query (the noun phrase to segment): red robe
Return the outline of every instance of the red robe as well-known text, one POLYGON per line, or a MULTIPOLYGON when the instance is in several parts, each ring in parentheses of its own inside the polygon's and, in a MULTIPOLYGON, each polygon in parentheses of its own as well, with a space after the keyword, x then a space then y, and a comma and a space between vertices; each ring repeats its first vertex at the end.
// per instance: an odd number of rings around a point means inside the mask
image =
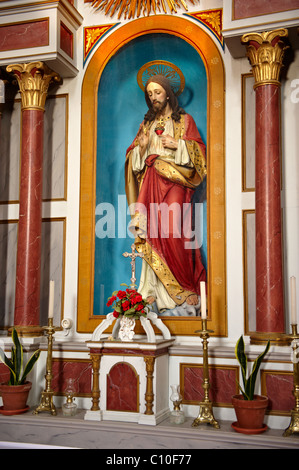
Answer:
MULTIPOLYGON (((201 260, 200 246, 192 249, 186 247, 190 240, 184 222, 184 214, 183 207, 191 207, 191 202, 195 189, 202 181, 206 175, 205 148, 194 121, 190 115, 186 114, 181 116, 180 122, 173 122, 174 130, 174 137, 185 141, 189 156, 193 164, 193 168, 177 165, 156 154, 147 156, 145 168, 142 172, 136 175, 132 170, 131 153, 136 144, 135 140, 127 150, 126 169, 126 190, 128 203, 138 202, 146 208, 146 233, 136 238, 135 244, 139 252, 143 252, 144 260, 150 265, 165 287, 170 296, 177 305, 181 305, 189 295, 194 294, 200 295, 200 281, 206 281, 206 272, 201 260), (169 220, 164 220, 168 213, 154 210, 165 202, 168 208, 174 203, 182 210, 170 212, 169 220)), ((138 208, 132 220, 136 229, 142 227, 143 218, 138 213, 138 208)), ((152 123, 147 125, 148 129, 152 123)))

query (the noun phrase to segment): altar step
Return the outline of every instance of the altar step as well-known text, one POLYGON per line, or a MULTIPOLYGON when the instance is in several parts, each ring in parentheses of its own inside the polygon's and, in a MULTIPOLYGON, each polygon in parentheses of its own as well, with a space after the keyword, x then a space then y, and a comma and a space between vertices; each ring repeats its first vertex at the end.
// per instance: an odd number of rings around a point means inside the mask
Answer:
POLYGON ((151 426, 129 423, 110 421, 86 421, 84 417, 86 410, 80 410, 75 417, 64 417, 59 409, 56 417, 44 412, 34 416, 31 411, 21 415, 8 416, 0 415, 0 448, 6 448, 10 446, 24 448, 28 443, 32 449, 36 443, 36 448, 51 446, 59 446, 63 448, 92 449, 124 449, 128 450, 133 449, 180 450, 205 449, 299 449, 299 434, 295 434, 289 437, 282 436, 284 430, 270 429, 259 435, 247 435, 238 433, 232 429, 231 422, 220 421, 220 429, 215 429, 209 425, 204 424, 196 428, 192 427, 193 418, 189 418, 181 425, 170 424, 169 417, 156 426, 151 426))

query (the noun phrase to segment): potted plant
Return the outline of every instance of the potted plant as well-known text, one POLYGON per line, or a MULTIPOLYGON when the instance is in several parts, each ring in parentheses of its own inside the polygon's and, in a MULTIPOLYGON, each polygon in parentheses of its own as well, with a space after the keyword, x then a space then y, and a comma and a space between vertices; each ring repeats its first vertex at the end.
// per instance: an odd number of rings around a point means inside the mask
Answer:
POLYGON ((238 341, 235 348, 235 355, 240 364, 243 384, 243 389, 238 381, 241 394, 233 396, 232 401, 235 411, 237 419, 237 422, 232 424, 232 427, 239 432, 249 434, 256 434, 265 431, 268 427, 263 423, 265 412, 268 404, 268 400, 267 396, 255 395, 255 386, 258 372, 262 361, 269 349, 270 345, 270 341, 268 341, 265 349, 254 361, 250 375, 247 378, 247 357, 245 351, 243 336, 241 336, 238 341))
POLYGON ((9 415, 24 413, 30 407, 26 406, 28 395, 32 385, 32 383, 26 380, 27 376, 40 356, 40 349, 36 350, 30 358, 25 366, 24 365, 23 348, 19 340, 17 332, 15 328, 12 331, 12 337, 14 345, 11 349, 11 358, 9 359, 0 347, 0 361, 4 363, 9 368, 10 374, 10 378, 8 382, 0 385, 0 392, 2 397, 3 405, 0 409, 0 413, 9 415))

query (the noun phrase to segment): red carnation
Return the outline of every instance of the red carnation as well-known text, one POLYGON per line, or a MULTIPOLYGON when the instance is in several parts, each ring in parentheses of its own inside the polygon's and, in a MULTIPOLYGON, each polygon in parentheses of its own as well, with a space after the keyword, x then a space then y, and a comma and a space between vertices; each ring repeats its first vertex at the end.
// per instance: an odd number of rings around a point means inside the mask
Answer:
POLYGON ((112 296, 108 301, 106 305, 109 306, 113 305, 111 304, 118 298, 116 296, 112 296))
POLYGON ((140 294, 136 294, 135 296, 131 298, 131 302, 133 305, 137 303, 142 301, 142 296, 140 294))
POLYGON ((115 318, 118 318, 119 314, 120 313, 114 310, 113 315, 115 318))
POLYGON ((130 307, 130 303, 127 299, 126 301, 122 303, 122 306, 123 310, 128 310, 130 307))
POLYGON ((125 298, 126 296, 126 292, 124 291, 119 290, 117 294, 118 298, 121 299, 125 298))

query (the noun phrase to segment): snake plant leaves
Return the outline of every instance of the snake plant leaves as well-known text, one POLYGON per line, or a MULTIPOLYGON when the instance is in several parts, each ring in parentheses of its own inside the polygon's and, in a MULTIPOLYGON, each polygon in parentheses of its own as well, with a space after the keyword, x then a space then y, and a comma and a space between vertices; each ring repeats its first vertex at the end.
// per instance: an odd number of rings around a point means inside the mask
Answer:
POLYGON ((241 368, 241 372, 243 384, 243 389, 239 383, 238 384, 240 390, 243 395, 245 400, 253 400, 255 387, 258 371, 264 357, 267 353, 269 349, 270 345, 270 341, 268 341, 265 349, 254 361, 251 373, 247 379, 247 367, 248 363, 247 358, 245 351, 243 336, 241 336, 237 342, 235 349, 235 354, 240 364, 241 368))
POLYGON ((14 345, 11 349, 11 358, 9 359, 0 347, 0 361, 4 363, 8 367, 10 371, 10 376, 9 385, 19 385, 23 384, 26 380, 27 376, 40 356, 40 349, 36 350, 32 355, 24 368, 24 356, 22 344, 20 343, 16 329, 14 328, 12 332, 12 337, 14 345))

